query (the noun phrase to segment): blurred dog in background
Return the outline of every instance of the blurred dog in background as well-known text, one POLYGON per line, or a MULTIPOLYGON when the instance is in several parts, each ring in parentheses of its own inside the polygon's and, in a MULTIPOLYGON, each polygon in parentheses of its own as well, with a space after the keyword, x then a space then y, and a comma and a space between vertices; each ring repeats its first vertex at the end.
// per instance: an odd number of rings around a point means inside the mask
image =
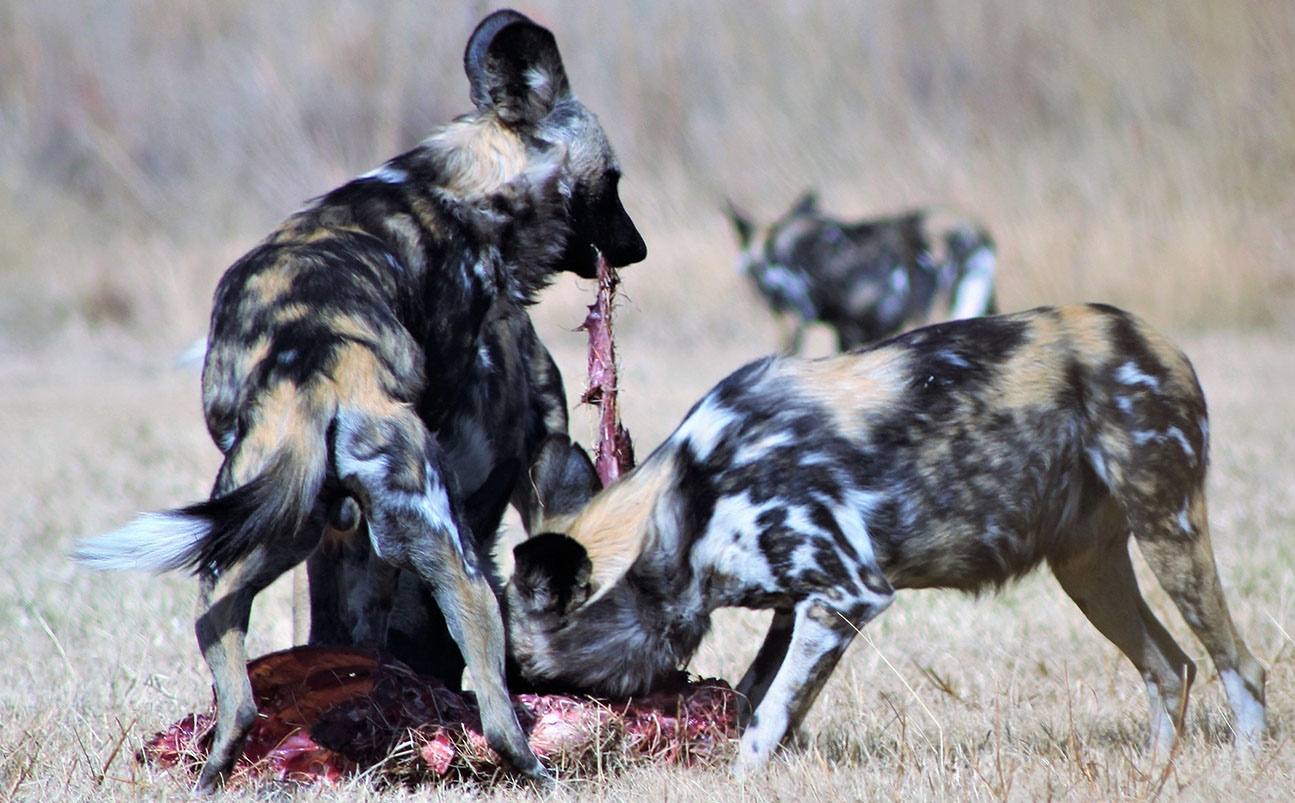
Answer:
POLYGON ((818 321, 835 329, 839 349, 845 351, 929 322, 973 317, 997 312, 993 285, 997 262, 994 243, 986 230, 973 220, 935 208, 913 210, 896 216, 845 222, 820 213, 815 194, 806 192, 785 216, 764 227, 756 224, 730 202, 728 212, 740 242, 739 271, 749 277, 781 321, 791 317, 791 331, 782 344, 787 353, 800 353, 807 324, 818 321))

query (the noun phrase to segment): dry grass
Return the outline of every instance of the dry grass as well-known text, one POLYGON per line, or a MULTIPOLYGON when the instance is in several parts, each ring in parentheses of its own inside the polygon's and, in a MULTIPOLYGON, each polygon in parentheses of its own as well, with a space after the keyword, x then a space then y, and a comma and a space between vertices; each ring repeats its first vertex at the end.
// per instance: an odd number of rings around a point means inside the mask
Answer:
MULTIPOLYGON (((660 440, 706 387, 775 343, 768 317, 732 273, 733 245, 718 208, 727 194, 764 217, 778 213, 803 186, 818 185, 832 209, 859 214, 938 199, 982 215, 1001 241, 1005 306, 1083 299, 1115 300, 1177 333, 1199 366, 1214 418, 1213 519, 1218 560, 1239 626, 1270 671, 1269 698, 1275 741, 1251 763, 1238 762, 1227 745, 1227 710, 1214 673, 1175 613, 1166 622, 1203 669, 1188 717, 1188 738, 1166 774, 1140 751, 1147 703, 1138 677, 1043 575, 982 600, 932 592, 907 594, 856 643, 810 718, 808 744, 744 787, 717 771, 642 770, 561 791, 562 799, 1282 799, 1295 787, 1295 751, 1290 744, 1295 672, 1295 412, 1295 366, 1288 315, 1295 281, 1295 7, 1286 2, 1145 4, 963 3, 770 4, 643 2, 608 9, 543 2, 525 8, 555 27, 577 91, 603 119, 626 164, 624 194, 650 245, 650 261, 627 272, 620 327, 624 413, 642 451, 660 440)), ((392 155, 468 104, 457 58, 481 6, 392 0, 378 4, 94 2, 0 0, 0 503, 11 517, 0 568, 0 799, 181 799, 183 783, 129 761, 142 737, 208 700, 209 682, 192 639, 192 580, 99 575, 73 569, 63 557, 74 540, 118 525, 134 513, 203 497, 218 464, 198 410, 197 377, 170 361, 204 327, 211 290, 221 269, 299 202, 392 155)), ((567 280, 547 292, 535 314, 574 391, 583 372, 583 337, 573 332, 593 289, 567 280)), ((737 679, 760 637, 764 616, 726 611, 692 668, 737 679)), ((288 644, 287 589, 277 585, 257 602, 250 639, 254 653, 288 644)), ((291 795, 300 800, 407 799, 358 784, 349 790, 291 795)), ((1170 609, 1150 578, 1143 580, 1154 609, 1170 609)), ((592 419, 578 411, 573 429, 587 441, 592 419)), ((460 798, 424 789, 414 799, 460 798)))
MULTIPOLYGON (((1202 668, 1188 718, 1188 737, 1165 781, 1141 750, 1147 706, 1141 683, 1126 661, 1090 627, 1049 577, 1036 575, 996 596, 975 600, 950 592, 908 592, 856 642, 810 718, 808 747, 779 760, 767 776, 740 788, 721 771, 640 770, 574 787, 558 799, 674 800, 747 799, 1189 799, 1280 798, 1295 779, 1295 752, 1289 741, 1295 706, 1295 538, 1294 417, 1287 401, 1295 392, 1295 361, 1286 330, 1260 333, 1211 332, 1185 337, 1213 404, 1214 470, 1210 484, 1217 555, 1238 624, 1270 671, 1269 701, 1275 741, 1250 764, 1237 761, 1228 742, 1225 698, 1206 658, 1149 575, 1142 575, 1149 600, 1202 668)), ((130 754, 148 734, 209 700, 209 682, 192 637, 193 582, 184 578, 99 575, 71 568, 63 556, 75 539, 118 525, 134 512, 202 497, 217 465, 198 410, 195 376, 119 344, 41 359, 6 358, 0 378, 0 441, 9 445, 0 473, 10 532, 0 553, 0 799, 177 799, 185 795, 181 780, 131 764, 130 754)), ((718 375, 752 355, 750 336, 717 337, 694 349, 666 343, 647 326, 627 326, 622 345, 629 382, 626 415, 641 444, 653 444, 718 375)), ((762 634, 764 614, 723 612, 692 669, 736 680, 762 634)), ((563 286, 542 305, 541 329, 570 376, 580 374, 583 336, 569 331, 585 297, 563 286)), ((253 614, 252 653, 285 647, 290 641, 287 591, 281 584, 261 597, 253 614)), ((378 793, 361 784, 346 790, 292 795, 302 800, 405 799, 405 792, 378 793)), ((577 410, 574 430, 584 438, 592 429, 592 415, 577 410)), ((415 799, 440 799, 425 789, 415 799)), ((517 792, 486 795, 515 800, 517 792)))

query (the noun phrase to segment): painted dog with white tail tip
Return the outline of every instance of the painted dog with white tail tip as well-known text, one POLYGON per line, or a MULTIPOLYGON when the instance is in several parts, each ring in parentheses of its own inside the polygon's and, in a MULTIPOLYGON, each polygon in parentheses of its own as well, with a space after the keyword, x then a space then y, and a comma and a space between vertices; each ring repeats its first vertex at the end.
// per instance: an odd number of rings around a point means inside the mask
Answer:
POLYGON ((772 627, 737 689, 744 702, 738 772, 759 768, 801 721, 857 630, 890 606, 898 589, 941 587, 973 592, 997 587, 1045 562, 1088 619, 1129 658, 1148 684, 1152 754, 1166 755, 1182 728, 1181 714, 1196 667, 1144 603, 1130 562, 1129 535, 1215 663, 1231 704, 1238 745, 1254 743, 1265 730, 1264 669, 1246 648, 1228 612, 1209 541, 1205 489, 1209 432, 1205 399, 1192 366, 1177 348, 1138 319, 1114 307, 1086 304, 931 325, 854 353, 814 360, 769 357, 740 368, 705 395, 670 437, 632 472, 598 494, 559 529, 519 544, 507 591, 510 649, 528 680, 616 696, 646 693, 688 661, 720 606, 774 609, 772 627))
MULTIPOLYGON (((598 121, 572 94, 553 35, 515 11, 498 11, 485 18, 470 36, 463 59, 476 111, 459 117, 413 149, 310 203, 229 268, 216 289, 203 378, 203 398, 208 428, 225 457, 209 501, 140 518, 120 530, 83 542, 74 557, 84 564, 107 569, 193 570, 201 581, 196 633, 216 686, 217 718, 211 750, 196 784, 199 792, 215 789, 233 769, 257 713, 246 669, 245 637, 253 598, 271 582, 335 539, 366 537, 377 560, 368 562, 352 632, 354 644, 384 647, 398 570, 412 572, 430 589, 475 682, 486 739, 511 767, 535 779, 549 777, 527 744, 508 696, 504 675, 505 636, 499 605, 480 558, 460 485, 473 456, 450 454, 450 446, 470 442, 459 433, 444 441, 437 436, 462 410, 464 388, 482 362, 482 329, 502 305, 526 306, 559 269, 594 277, 599 252, 615 266, 643 260, 646 246, 618 198, 619 167, 598 121)), ((489 511, 501 510, 512 489, 502 480, 489 511)))

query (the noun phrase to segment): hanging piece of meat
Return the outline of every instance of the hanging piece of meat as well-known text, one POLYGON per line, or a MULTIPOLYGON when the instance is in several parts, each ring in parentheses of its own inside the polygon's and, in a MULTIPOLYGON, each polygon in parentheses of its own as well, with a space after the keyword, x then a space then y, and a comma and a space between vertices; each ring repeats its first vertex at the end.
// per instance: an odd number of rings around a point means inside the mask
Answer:
POLYGON ((581 328, 588 334, 588 385, 581 402, 598 405, 598 417, 597 444, 594 459, 595 469, 604 487, 634 466, 633 446, 629 433, 619 420, 616 353, 613 334, 612 317, 619 277, 600 255, 597 262, 598 288, 595 303, 589 307, 589 313, 581 328))

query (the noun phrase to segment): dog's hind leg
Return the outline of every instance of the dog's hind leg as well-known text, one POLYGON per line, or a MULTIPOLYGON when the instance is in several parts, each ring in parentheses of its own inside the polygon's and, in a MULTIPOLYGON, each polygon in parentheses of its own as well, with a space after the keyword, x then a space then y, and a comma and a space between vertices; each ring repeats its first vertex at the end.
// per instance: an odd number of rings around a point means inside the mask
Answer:
POLYGON ((761 703, 786 655, 792 637, 795 620, 795 610, 775 610, 769 630, 755 658, 736 688, 737 718, 740 727, 745 727, 749 721, 752 713, 761 703))
POLYGON ((1238 747, 1244 750, 1258 741, 1265 731, 1265 669, 1247 648, 1236 629, 1223 594, 1208 534, 1207 507, 1202 490, 1187 501, 1179 514, 1135 522, 1133 530, 1141 551, 1159 581, 1210 655, 1220 675, 1233 715, 1238 747))
POLYGON ((319 543, 320 529, 309 521, 292 541, 258 545, 249 554, 218 573, 204 572, 200 573, 200 591, 195 629, 201 651, 212 672, 217 706, 217 718, 211 750, 194 788, 199 792, 213 792, 231 772, 258 714, 247 671, 246 636, 251 606, 256 595, 272 582, 306 558, 319 543))
POLYGON ((1195 673, 1195 666, 1147 606, 1139 590, 1128 551, 1128 525, 1118 506, 1108 497, 1086 521, 1078 523, 1067 536, 1066 544, 1080 550, 1050 560, 1051 567, 1062 587, 1094 626, 1125 654, 1144 678, 1150 699, 1151 751, 1153 756, 1166 757, 1181 727, 1180 714, 1195 673))
MULTIPOLYGON (((523 735, 504 682, 504 630, 497 599, 479 562, 471 532, 464 526, 447 482, 451 476, 445 469, 443 451, 412 410, 394 405, 384 416, 345 411, 339 416, 335 442, 339 478, 362 501, 375 555, 392 566, 413 571, 430 588, 465 659, 478 693, 486 741, 515 769, 534 778, 548 777, 523 735)), ((376 572, 370 593, 381 594, 394 591, 395 572, 376 572)), ((374 615, 372 632, 385 634, 386 621, 380 602, 367 609, 374 615)))

